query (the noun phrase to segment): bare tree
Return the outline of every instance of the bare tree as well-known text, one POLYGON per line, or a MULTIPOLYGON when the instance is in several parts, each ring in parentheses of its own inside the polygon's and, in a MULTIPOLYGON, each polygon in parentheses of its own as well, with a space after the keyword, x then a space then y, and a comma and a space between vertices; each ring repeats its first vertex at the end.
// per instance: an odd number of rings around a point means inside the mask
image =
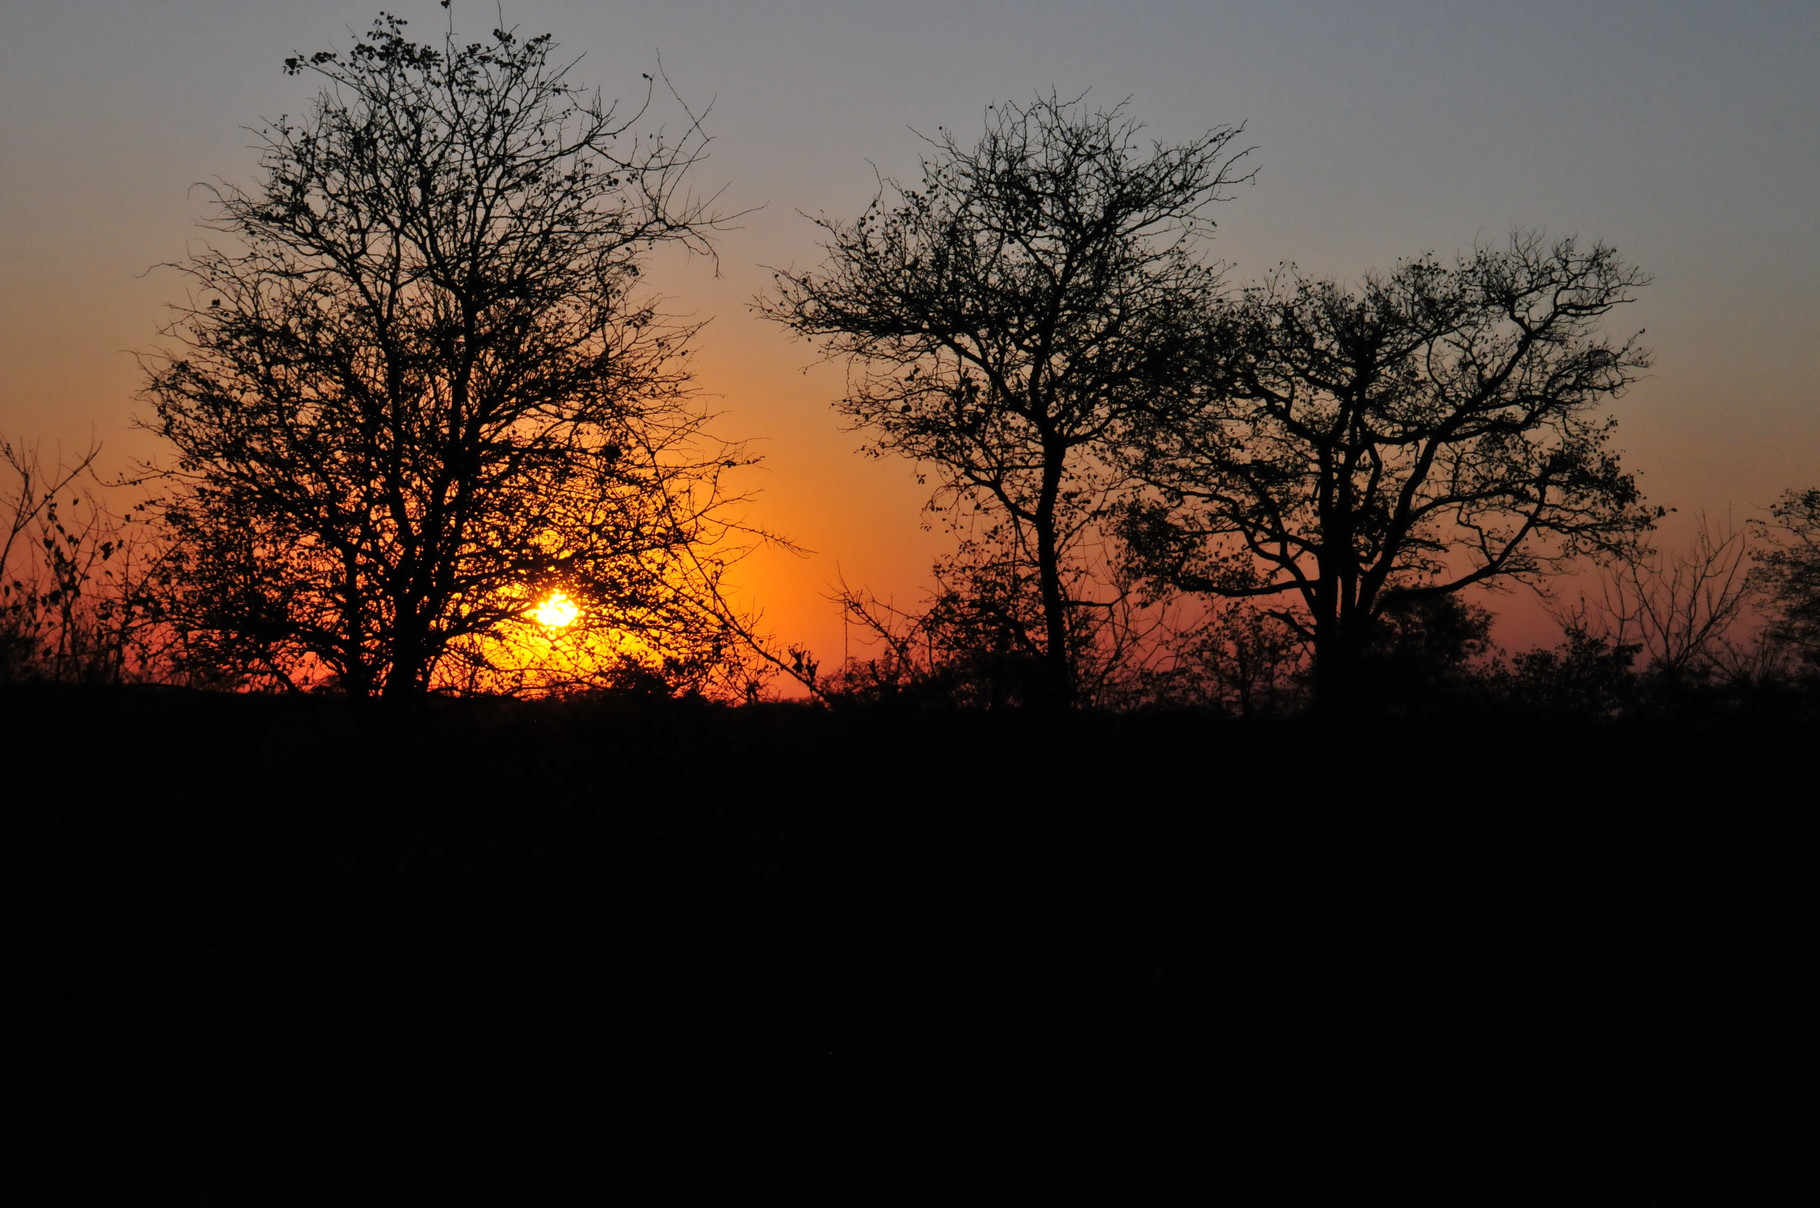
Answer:
POLYGON ((1258 600, 1311 645, 1317 704, 1350 708, 1360 667, 1391 604, 1548 575, 1582 555, 1624 548, 1650 527, 1654 515, 1606 446, 1612 426, 1599 404, 1622 392, 1648 360, 1634 339, 1614 344, 1596 336, 1598 322, 1648 281, 1610 250, 1520 231, 1505 247, 1483 247, 1450 266, 1425 256, 1351 289, 1284 271, 1208 313, 1196 391, 1161 395, 1147 425, 1126 440, 1154 494, 1129 514, 1125 530, 1134 562, 1153 580, 1198 593, 1258 600))
POLYGON ((16 445, 0 436, 0 515, 8 526, 0 550, 0 680, 45 679, 63 682, 111 682, 154 673, 165 647, 154 600, 161 564, 158 547, 145 531, 140 511, 118 516, 104 504, 94 466, 101 447, 93 444, 72 461, 47 468, 36 446, 16 445))
POLYGON ((1614 648, 1635 648, 1645 671, 1673 680, 1726 675, 1751 665, 1751 644, 1737 632, 1750 612, 1757 592, 1749 574, 1750 546, 1744 531, 1730 525, 1716 529, 1703 513, 1687 550, 1677 553, 1638 549, 1601 567, 1596 595, 1582 594, 1574 604, 1551 608, 1565 632, 1578 631, 1603 640, 1614 648))
POLYGON ((1217 707, 1247 717, 1289 712, 1300 705, 1300 680, 1306 668, 1306 649, 1299 636, 1279 619, 1245 601, 1231 601, 1218 606, 1177 647, 1177 662, 1169 670, 1169 684, 1159 695, 1163 702, 1217 707))
POLYGON ((194 291, 167 332, 173 346, 148 361, 150 426, 177 450, 165 518, 179 557, 172 609, 204 656, 249 676, 293 685, 327 675, 351 694, 412 695, 433 688, 510 688, 655 674, 692 684, 712 675, 729 648, 718 575, 745 547, 728 515, 727 475, 753 458, 708 436, 690 393, 686 356, 693 328, 669 322, 639 290, 644 255, 663 242, 707 253, 716 215, 688 184, 708 140, 686 107, 675 131, 652 125, 653 95, 628 112, 575 85, 549 39, 496 29, 487 42, 420 45, 406 39, 403 19, 385 15, 348 51, 292 56, 284 68, 325 79, 310 115, 262 126, 262 180, 252 191, 216 184, 213 229, 232 238, 179 265, 194 291), (557 622, 528 613, 556 592, 574 609, 557 622))
POLYGON ((1184 145, 1146 144, 1121 107, 1102 112, 1053 96, 988 108, 985 135, 971 147, 938 129, 915 187, 884 179, 872 205, 852 224, 821 217, 828 260, 819 270, 777 272, 775 295, 759 300, 758 310, 850 362, 849 394, 835 406, 873 439, 869 453, 903 455, 932 467, 939 480, 929 509, 956 533, 960 549, 938 568, 941 601, 964 604, 1004 655, 1022 658, 1041 670, 1040 700, 1063 704, 1076 699, 1080 669, 1115 602, 1099 572, 1098 527, 1127 481, 1109 449, 1124 415, 1172 383, 1218 274, 1193 255, 1213 226, 1207 212, 1242 179, 1236 129, 1222 126, 1184 145))

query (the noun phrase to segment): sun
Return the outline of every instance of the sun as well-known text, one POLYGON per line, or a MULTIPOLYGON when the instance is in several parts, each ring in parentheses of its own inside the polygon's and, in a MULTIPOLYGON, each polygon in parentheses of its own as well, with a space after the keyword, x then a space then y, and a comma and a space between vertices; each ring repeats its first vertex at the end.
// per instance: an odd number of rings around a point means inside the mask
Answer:
POLYGON ((564 592, 554 591, 539 604, 527 612, 529 616, 543 626, 550 628, 563 628, 573 623, 580 614, 580 607, 564 592))

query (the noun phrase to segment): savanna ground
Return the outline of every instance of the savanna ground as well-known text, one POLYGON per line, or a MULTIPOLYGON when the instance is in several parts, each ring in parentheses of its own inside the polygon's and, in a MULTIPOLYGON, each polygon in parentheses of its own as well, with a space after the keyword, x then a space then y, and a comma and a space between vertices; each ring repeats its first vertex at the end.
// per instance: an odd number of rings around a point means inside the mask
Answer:
POLYGON ((520 1192, 579 1159, 599 1192, 631 1190, 634 1173, 668 1166, 677 1195, 723 1181, 865 1199, 969 1160, 1016 1164, 1022 1191, 1108 1163, 1130 1196, 1162 1171, 1186 1172, 1213 1203, 1328 1203, 1389 1193, 1400 1203, 1734 1203, 1794 1145, 1795 1045, 1811 724, 1774 711, 1646 724, 1475 718, 1386 720, 1368 732, 1179 715, 1030 715, 600 698, 568 702, 434 701, 408 714, 342 700, 39 685, 0 688, 15 813, 48 819, 59 861, 45 900, 57 970, 53 1052, 76 1186, 101 1182, 156 1203, 408 1198, 436 1175, 467 1182, 490 1165, 520 1192), (407 1171, 395 1187, 344 1173, 375 1153, 407 1171))

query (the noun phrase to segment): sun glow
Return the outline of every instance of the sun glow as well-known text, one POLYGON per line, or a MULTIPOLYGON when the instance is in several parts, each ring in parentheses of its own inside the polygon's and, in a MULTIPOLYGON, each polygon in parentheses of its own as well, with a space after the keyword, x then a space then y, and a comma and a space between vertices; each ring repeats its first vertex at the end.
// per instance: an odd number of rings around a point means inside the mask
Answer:
POLYGON ((580 607, 565 593, 557 591, 552 593, 538 605, 528 611, 528 615, 540 624, 548 628, 563 628, 573 623, 580 615, 580 607))

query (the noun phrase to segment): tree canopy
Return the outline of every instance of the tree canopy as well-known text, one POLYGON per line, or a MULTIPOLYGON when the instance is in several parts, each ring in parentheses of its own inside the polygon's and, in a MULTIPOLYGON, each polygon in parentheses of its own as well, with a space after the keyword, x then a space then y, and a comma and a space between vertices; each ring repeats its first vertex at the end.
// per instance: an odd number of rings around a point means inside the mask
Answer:
POLYGON ((984 136, 969 146, 945 129, 929 139, 918 185, 882 180, 877 198, 855 222, 820 218, 828 258, 820 269, 776 273, 776 290, 758 309, 850 363, 849 392, 835 407, 871 437, 870 453, 903 455, 932 468, 939 479, 930 506, 957 534, 959 551, 937 568, 946 607, 967 639, 1036 665, 1029 697, 1071 702, 1114 599, 1095 569, 1094 537, 1126 479, 1112 448, 1124 416, 1167 387, 1219 275, 1194 254, 1213 226, 1208 212, 1242 179, 1236 127, 1220 127, 1179 146, 1147 141, 1122 108, 1098 110, 1053 96, 989 107, 984 136))
POLYGON ((670 322, 640 290, 644 255, 663 242, 705 252, 717 217, 688 184, 708 140, 686 107, 677 128, 657 127, 649 76, 643 103, 627 111, 574 84, 547 35, 525 39, 505 29, 478 43, 413 44, 400 17, 384 16, 351 49, 290 57, 284 69, 326 81, 308 116, 265 124, 258 185, 215 184, 213 229, 229 238, 180 264, 192 290, 166 333, 173 345, 148 360, 149 426, 176 448, 165 515, 179 558, 171 612, 209 662, 290 685, 327 675, 352 694, 415 694, 432 688, 537 686, 540 676, 591 682, 639 672, 699 683, 728 652, 717 577, 742 546, 726 517, 726 473, 752 460, 742 449, 710 439, 689 391, 689 327, 670 322), (559 632, 527 611, 557 590, 579 610, 559 632))
POLYGON ((1502 247, 1481 247, 1451 265, 1425 255, 1351 289, 1286 269, 1234 299, 1210 304, 1195 369, 1196 389, 1161 396, 1131 446, 1135 470, 1154 492, 1129 512, 1125 530, 1135 565, 1156 582, 1213 596, 1257 598, 1311 643, 1318 696, 1343 699, 1389 608, 1471 587, 1534 579, 1563 568, 1578 555, 1625 547, 1650 527, 1655 516, 1606 444, 1614 423, 1600 406, 1628 386, 1649 360, 1634 338, 1614 343, 1597 334, 1600 320, 1648 281, 1613 250, 1519 231, 1502 247))

